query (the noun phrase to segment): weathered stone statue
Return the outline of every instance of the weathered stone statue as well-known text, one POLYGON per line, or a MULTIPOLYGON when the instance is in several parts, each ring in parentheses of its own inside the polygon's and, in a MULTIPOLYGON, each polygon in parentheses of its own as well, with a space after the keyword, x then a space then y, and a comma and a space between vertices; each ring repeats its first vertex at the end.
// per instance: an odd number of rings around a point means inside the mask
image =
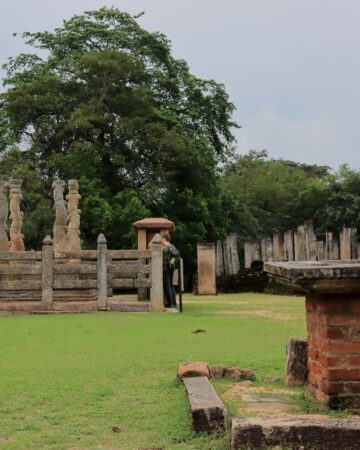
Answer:
POLYGON ((11 179, 9 183, 10 187, 10 217, 11 221, 10 232, 10 251, 24 251, 25 249, 22 232, 23 213, 20 209, 20 205, 23 198, 21 191, 21 187, 23 181, 19 179, 11 179))
POLYGON ((4 181, 0 181, 0 251, 9 251, 9 241, 7 231, 8 227, 7 226, 7 221, 9 212, 8 197, 7 192, 8 194, 9 184, 4 181))
POLYGON ((81 250, 80 233, 80 211, 78 208, 78 204, 81 197, 78 191, 79 187, 78 181, 76 179, 68 180, 68 188, 69 192, 66 198, 68 201, 68 217, 67 240, 67 250, 72 251, 81 250))
POLYGON ((57 179, 52 183, 54 203, 55 213, 55 220, 53 228, 53 233, 54 251, 65 251, 66 249, 67 216, 68 217, 66 206, 66 202, 64 199, 64 191, 66 184, 64 180, 57 179))

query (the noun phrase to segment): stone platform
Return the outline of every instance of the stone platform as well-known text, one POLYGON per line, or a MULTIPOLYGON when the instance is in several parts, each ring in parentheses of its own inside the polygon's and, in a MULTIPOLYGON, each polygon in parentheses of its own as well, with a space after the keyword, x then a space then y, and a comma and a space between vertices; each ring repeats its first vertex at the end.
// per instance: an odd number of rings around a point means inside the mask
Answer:
POLYGON ((294 450, 314 449, 315 450, 337 450, 341 449, 352 450, 358 450, 360 447, 360 421, 357 419, 325 419, 321 420, 302 416, 272 417, 261 416, 250 418, 235 418, 232 422, 232 431, 231 450, 261 449, 274 448, 286 448, 294 450))

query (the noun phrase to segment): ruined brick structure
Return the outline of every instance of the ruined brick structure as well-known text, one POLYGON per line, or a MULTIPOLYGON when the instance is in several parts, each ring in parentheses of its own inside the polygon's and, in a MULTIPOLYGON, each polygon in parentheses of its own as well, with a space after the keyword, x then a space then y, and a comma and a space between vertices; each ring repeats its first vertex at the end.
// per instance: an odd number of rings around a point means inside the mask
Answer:
POLYGON ((330 261, 265 263, 264 269, 279 282, 289 283, 303 290, 306 294, 306 314, 308 337, 308 376, 309 388, 320 402, 333 408, 343 407, 360 410, 360 260, 343 260, 341 261, 330 261))

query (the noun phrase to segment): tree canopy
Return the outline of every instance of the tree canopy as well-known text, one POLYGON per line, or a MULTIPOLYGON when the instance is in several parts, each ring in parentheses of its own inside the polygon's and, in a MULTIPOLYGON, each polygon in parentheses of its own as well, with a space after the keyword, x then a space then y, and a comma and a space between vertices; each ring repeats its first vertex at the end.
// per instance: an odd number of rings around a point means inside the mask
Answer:
MULTIPOLYGON (((176 222, 178 229, 177 238, 188 257, 192 258, 195 242, 215 237, 226 231, 220 208, 218 162, 225 162, 231 153, 234 140, 231 130, 236 125, 231 118, 234 107, 230 101, 223 85, 211 80, 202 80, 191 74, 185 61, 172 57, 170 42, 161 33, 150 33, 140 27, 135 18, 114 8, 104 8, 73 17, 53 32, 23 33, 27 43, 38 50, 30 54, 21 54, 9 60, 5 67, 7 74, 4 83, 7 90, 0 97, 0 150, 6 162, 10 148, 19 148, 18 159, 44 179, 43 194, 49 198, 52 178, 79 178, 83 195, 82 210, 83 238, 86 244, 92 245, 100 231, 106 232, 111 246, 129 246, 128 233, 122 226, 147 214, 167 216, 176 222)), ((3 164, 8 175, 18 174, 19 167, 3 164)), ((39 245, 40 237, 31 241, 31 245, 39 245)))

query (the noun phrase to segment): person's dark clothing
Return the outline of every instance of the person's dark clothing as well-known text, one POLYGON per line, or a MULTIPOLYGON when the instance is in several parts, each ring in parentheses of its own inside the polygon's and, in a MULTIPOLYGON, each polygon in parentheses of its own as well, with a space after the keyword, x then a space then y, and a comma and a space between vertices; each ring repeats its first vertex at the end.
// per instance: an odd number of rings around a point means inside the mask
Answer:
POLYGON ((168 246, 163 246, 163 284, 165 296, 165 307, 176 307, 176 293, 175 289, 173 285, 173 280, 174 270, 169 268, 168 264, 169 248, 168 246))
POLYGON ((166 298, 165 306, 168 307, 176 307, 176 293, 175 289, 173 285, 173 270, 169 269, 170 268, 165 268, 163 271, 163 282, 165 294, 165 300, 166 298))

